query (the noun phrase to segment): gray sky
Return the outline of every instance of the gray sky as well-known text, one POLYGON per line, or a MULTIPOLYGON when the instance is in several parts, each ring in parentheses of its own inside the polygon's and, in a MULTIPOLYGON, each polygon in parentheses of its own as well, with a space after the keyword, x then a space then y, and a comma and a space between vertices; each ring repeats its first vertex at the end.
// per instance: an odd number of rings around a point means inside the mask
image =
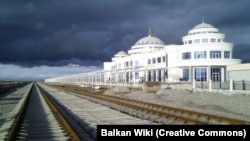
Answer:
POLYGON ((110 61, 114 54, 121 50, 126 51, 140 39, 148 35, 148 28, 153 28, 153 35, 159 38, 166 44, 182 44, 182 37, 187 34, 187 31, 196 25, 202 23, 202 17, 205 17, 205 22, 210 24, 219 29, 220 32, 226 35, 225 40, 234 44, 234 51, 233 58, 242 59, 243 63, 250 63, 250 16, 249 12, 250 0, 148 0, 47 0, 0 0, 0 80, 41 80, 48 78, 98 70, 102 69, 102 62, 106 61, 110 61))

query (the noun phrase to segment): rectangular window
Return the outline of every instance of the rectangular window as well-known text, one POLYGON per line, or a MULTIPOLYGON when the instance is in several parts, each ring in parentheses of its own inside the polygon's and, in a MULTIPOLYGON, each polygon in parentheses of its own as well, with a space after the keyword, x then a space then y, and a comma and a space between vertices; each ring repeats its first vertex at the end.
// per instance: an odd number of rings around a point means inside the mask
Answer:
POLYGON ((200 43, 200 39, 196 39, 195 38, 194 43, 200 43))
POLYGON ((135 66, 139 66, 139 61, 137 60, 135 60, 134 63, 135 66))
POLYGON ((192 44, 192 40, 188 40, 188 44, 192 44))
POLYGON ((221 51, 210 51, 210 57, 211 59, 216 58, 221 58, 221 51))
POLYGON ((148 59, 148 64, 151 64, 151 59, 148 59))
POLYGON ((163 62, 167 61, 166 60, 164 55, 162 58, 163 62))
POLYGON ((126 67, 130 66, 129 65, 129 62, 126 62, 126 67))
POLYGON ((153 78, 152 79, 155 83, 156 79, 156 70, 151 71, 153 72, 152 76, 153 78))
POLYGON ((230 58, 230 51, 224 51, 224 58, 230 58))
POLYGON ((208 39, 207 38, 203 38, 205 39, 202 39, 202 43, 208 43, 208 39))
POLYGON ((131 59, 130 64, 130 66, 133 66, 133 61, 131 59))
POLYGON ((211 42, 216 42, 216 39, 215 38, 211 38, 210 41, 211 42))
POLYGON ((139 72, 135 72, 135 79, 139 79, 139 72))
POLYGON ((217 42, 221 42, 223 40, 219 39, 218 38, 217 42))
POLYGON ((151 81, 151 71, 148 71, 148 81, 151 81))
POLYGON ((156 59, 154 58, 152 58, 152 64, 155 64, 156 63, 156 59))
POLYGON ((182 81, 188 81, 189 79, 189 69, 183 69, 183 76, 182 81))
POLYGON ((161 63, 161 57, 157 57, 157 63, 161 63))
POLYGON ((185 60, 191 59, 191 52, 186 52, 182 53, 182 59, 185 60))
POLYGON ((198 81, 207 81, 207 69, 205 68, 195 68, 195 80, 198 81))
POLYGON ((206 59, 206 51, 195 51, 194 54, 194 59, 206 59))

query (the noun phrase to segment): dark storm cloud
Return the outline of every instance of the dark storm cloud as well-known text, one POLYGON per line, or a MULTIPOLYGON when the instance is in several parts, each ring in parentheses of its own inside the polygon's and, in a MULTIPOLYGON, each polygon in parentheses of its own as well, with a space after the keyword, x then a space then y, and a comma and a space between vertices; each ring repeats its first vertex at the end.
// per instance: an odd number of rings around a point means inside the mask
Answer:
POLYGON ((163 40, 167 44, 182 44, 181 37, 186 35, 187 31, 197 24, 201 23, 203 15, 206 22, 213 25, 226 35, 226 40, 235 44, 235 57, 238 57, 246 62, 250 60, 247 54, 249 54, 249 47, 250 41, 247 39, 249 34, 246 30, 239 33, 240 29, 249 29, 250 24, 248 11, 250 2, 246 0, 239 1, 213 0, 202 1, 198 0, 183 1, 179 0, 161 0, 157 1, 153 0, 138 1, 132 0, 104 0, 100 1, 94 0, 89 1, 83 0, 75 0, 71 1, 67 0, 53 1, 54 0, 32 1, 1 1, 0 10, 0 63, 7 64, 15 64, 26 67, 30 67, 43 65, 54 66, 62 66, 71 63, 77 64, 85 66, 92 65, 101 66, 103 61, 109 61, 114 54, 121 50, 128 50, 138 40, 148 34, 147 31, 150 26, 153 30, 153 34, 163 40))

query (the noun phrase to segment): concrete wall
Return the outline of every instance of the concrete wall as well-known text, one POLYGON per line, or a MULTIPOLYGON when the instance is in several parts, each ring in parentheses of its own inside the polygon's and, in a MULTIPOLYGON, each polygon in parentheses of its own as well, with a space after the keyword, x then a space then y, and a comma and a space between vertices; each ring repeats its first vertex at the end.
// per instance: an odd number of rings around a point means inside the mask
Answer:
POLYGON ((228 65, 227 68, 227 80, 231 79, 236 81, 243 80, 250 81, 250 63, 244 63, 246 64, 242 64, 228 65))

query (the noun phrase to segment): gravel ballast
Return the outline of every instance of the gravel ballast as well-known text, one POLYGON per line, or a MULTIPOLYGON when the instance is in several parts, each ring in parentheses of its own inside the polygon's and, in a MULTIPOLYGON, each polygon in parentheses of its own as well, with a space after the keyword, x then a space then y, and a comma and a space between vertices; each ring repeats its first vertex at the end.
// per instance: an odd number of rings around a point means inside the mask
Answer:
POLYGON ((250 122, 250 95, 244 94, 226 94, 218 93, 198 92, 194 92, 186 90, 176 89, 161 89, 154 93, 149 93, 141 91, 128 91, 128 88, 120 87, 114 87, 105 91, 104 94, 120 96, 138 100, 146 101, 148 102, 175 107, 181 108, 189 110, 217 115, 232 118, 243 120, 250 122))

